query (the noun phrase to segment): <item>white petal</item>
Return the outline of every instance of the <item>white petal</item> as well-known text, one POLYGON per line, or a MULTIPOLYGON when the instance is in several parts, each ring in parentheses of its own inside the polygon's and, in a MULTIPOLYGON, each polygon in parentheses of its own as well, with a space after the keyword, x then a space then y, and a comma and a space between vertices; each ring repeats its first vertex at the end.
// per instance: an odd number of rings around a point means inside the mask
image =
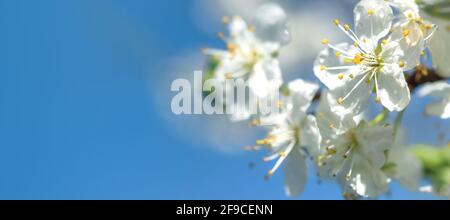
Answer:
POLYGON ((264 59, 266 60, 262 61, 262 66, 266 75, 267 79, 268 79, 270 84, 270 88, 279 88, 283 82, 282 77, 282 75, 279 62, 277 59, 264 59))
POLYGON ((248 32, 248 27, 246 23, 243 19, 239 17, 234 17, 236 18, 233 18, 229 25, 229 30, 231 34, 236 36, 240 36, 248 32))
POLYGON ((295 149, 287 156, 283 170, 285 174, 285 192, 288 196, 293 197, 299 196, 301 192, 303 192, 306 182, 307 177, 306 172, 307 172, 305 159, 297 149, 295 149))
POLYGON ((404 77, 403 73, 400 68, 390 68, 384 67, 377 76, 378 84, 378 94, 380 98, 381 104, 385 107, 390 111, 400 111, 404 109, 408 105, 410 101, 410 92, 407 84, 404 77))
POLYGON ((316 110, 316 117, 317 123, 321 133, 323 140, 333 139, 338 135, 346 131, 357 124, 352 124, 352 120, 342 120, 345 116, 339 111, 333 110, 337 107, 343 107, 338 105, 336 100, 329 92, 324 92, 321 96, 320 101, 316 110))
POLYGON ((383 172, 379 169, 372 167, 371 164, 366 161, 365 158, 362 158, 355 155, 353 164, 353 168, 348 182, 347 183, 346 177, 342 177, 343 181, 343 185, 349 184, 349 186, 354 192, 360 196, 365 197, 374 198, 379 196, 386 192, 388 187, 388 182, 386 177, 383 172))
POLYGON ((266 62, 260 62, 254 66, 253 72, 248 79, 249 87, 257 97, 265 97, 269 95, 269 91, 273 88, 277 88, 282 85, 281 72, 279 68, 278 61, 273 60, 266 62))
POLYGON ((420 161, 418 161, 406 147, 400 145, 396 145, 389 151, 388 158, 388 163, 394 164, 394 173, 387 174, 391 177, 398 181, 398 182, 412 191, 419 190, 420 184, 422 177, 422 167, 420 161))
POLYGON ((450 118, 450 101, 446 101, 448 102, 435 103, 429 104, 426 108, 425 110, 426 114, 430 115, 434 115, 443 118, 441 119, 446 119, 450 118))
POLYGON ((330 93, 334 99, 332 107, 332 111, 338 112, 342 114, 346 114, 351 113, 355 115, 359 114, 365 110, 366 110, 369 104, 369 99, 372 92, 373 87, 373 83, 366 83, 366 75, 358 75, 349 81, 344 85, 335 89, 330 91, 330 93), (342 104, 338 104, 338 100, 341 98, 345 98, 342 104))
POLYGON ((305 147, 310 155, 311 156, 315 158, 318 155, 320 147, 321 138, 318 126, 315 117, 311 115, 308 115, 303 123, 303 125, 300 130, 300 145, 305 147))
MULTIPOLYGON (((320 52, 314 63, 314 72, 316 76, 324 85, 330 89, 334 89, 343 85, 350 80, 349 74, 358 75, 359 73, 357 67, 349 69, 335 70, 325 70, 321 68, 326 67, 350 66, 354 64, 352 63, 348 64, 344 64, 343 61, 342 56, 338 57, 336 56, 336 52, 328 47, 320 52), (341 80, 337 77, 341 72, 345 77, 341 80)), ((342 43, 334 46, 344 51, 353 51, 352 47, 347 43, 342 43)))
POLYGON ((420 42, 415 45, 408 45, 405 41, 401 40, 400 43, 400 47, 404 52, 405 55, 401 58, 403 62, 404 60, 405 64, 404 70, 410 70, 414 68, 418 65, 420 64, 420 58, 423 51, 425 47, 424 46, 424 42, 420 42))
POLYGON ((358 149, 358 153, 362 155, 372 167, 380 169, 385 163, 386 159, 385 155, 385 151, 391 148, 393 144, 393 130, 391 127, 379 126, 381 125, 373 126, 368 126, 366 122, 361 122, 357 129, 356 138, 358 142, 360 149, 358 149))
POLYGON ((398 42, 394 41, 390 41, 386 44, 381 44, 382 48, 381 54, 380 55, 385 63, 390 63, 395 64, 400 62, 400 60, 406 62, 405 54, 402 48, 398 42))
POLYGON ((280 44, 285 44, 289 40, 289 36, 286 30, 287 16, 283 9, 279 5, 275 3, 270 2, 262 5, 257 9, 254 18, 255 32, 258 38, 262 40, 267 41, 276 42, 280 44))
POLYGON ((450 84, 445 82, 436 82, 434 83, 429 83, 425 84, 422 88, 419 89, 418 94, 418 95, 422 97, 430 95, 433 96, 442 98, 446 98, 450 97, 450 84))
POLYGON ((433 67, 435 66, 439 75, 446 78, 450 77, 450 53, 447 51, 450 51, 450 32, 444 27, 448 27, 450 24, 449 20, 440 19, 436 17, 428 17, 429 20, 440 27, 434 34, 430 41, 429 46, 432 56, 433 67))
POLYGON ((362 0, 355 6, 354 11, 354 17, 356 30, 356 34, 361 37, 364 36, 368 38, 378 40, 387 35, 391 27, 393 18, 393 12, 389 5, 383 0, 362 0))
POLYGON ((299 108, 304 111, 306 111, 319 88, 320 87, 316 84, 304 81, 300 79, 296 79, 298 80, 291 81, 288 85, 289 90, 290 92, 290 96, 293 104, 293 108, 299 108))

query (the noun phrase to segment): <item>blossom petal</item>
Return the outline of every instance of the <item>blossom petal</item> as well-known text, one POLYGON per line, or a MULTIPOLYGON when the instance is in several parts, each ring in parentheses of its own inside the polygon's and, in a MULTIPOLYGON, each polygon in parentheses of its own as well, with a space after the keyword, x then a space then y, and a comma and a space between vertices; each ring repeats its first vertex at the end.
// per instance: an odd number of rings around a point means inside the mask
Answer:
POLYGON ((358 157, 356 154, 353 158, 353 166, 349 178, 343 176, 341 177, 342 185, 348 185, 353 192, 349 193, 355 193, 360 196, 365 197, 374 198, 379 196, 386 192, 388 187, 388 182, 386 177, 384 173, 379 169, 372 167, 371 164, 366 161, 365 158, 358 157))
POLYGON ((410 70, 414 68, 418 65, 420 64, 420 58, 423 51, 425 47, 423 42, 419 42, 415 45, 409 45, 403 40, 401 40, 399 45, 402 50, 403 50, 405 55, 402 57, 402 61, 406 63, 405 64, 404 70, 410 70))
POLYGON ((445 78, 450 78, 450 53, 447 51, 450 51, 450 45, 449 41, 450 37, 450 31, 442 27, 448 27, 450 21, 442 19, 435 17, 427 17, 429 20, 440 27, 434 34, 430 42, 429 43, 429 47, 432 54, 432 62, 434 66, 435 66, 437 70, 437 74, 445 78))
MULTIPOLYGON (((358 75, 359 68, 356 66, 353 68, 338 70, 328 70, 323 67, 332 67, 352 65, 353 63, 348 64, 344 64, 342 57, 336 55, 336 51, 328 47, 320 52, 314 63, 314 72, 316 76, 324 85, 330 89, 334 89, 343 85, 350 80, 349 74, 358 75), (340 79, 338 78, 338 74, 343 74, 344 78, 340 79)), ((347 43, 342 43, 334 46, 343 51, 352 51, 355 49, 347 43)))
POLYGON ((401 184, 410 190, 414 191, 419 189, 423 174, 422 171, 422 166, 419 160, 414 157, 410 151, 405 147, 401 145, 396 145, 389 151, 388 158, 388 163, 394 164, 393 172, 388 171, 388 175, 396 180, 401 184))
POLYGON ((301 192, 303 192, 306 182, 307 177, 306 173, 307 171, 306 166, 306 162, 304 156, 297 150, 295 149, 287 156, 283 170, 285 174, 285 192, 288 196, 293 197, 299 196, 301 192))
POLYGON ((400 68, 390 68, 384 67, 377 76, 378 84, 378 94, 382 105, 390 111, 400 111, 404 109, 408 105, 410 101, 410 92, 402 71, 400 68))
POLYGON ((362 0, 355 6, 354 11, 354 15, 356 34, 361 37, 364 36, 377 41, 388 34, 391 27, 394 16, 393 17, 393 12, 389 5, 383 0, 362 0))
POLYGON ((243 19, 239 17, 234 17, 228 27, 231 34, 236 36, 240 36, 248 32, 248 27, 246 23, 243 19))
POLYGON ((438 116, 444 119, 450 118, 450 101, 446 101, 448 102, 435 103, 429 104, 425 109, 426 114, 431 115, 438 116))
POLYGON ((260 62, 254 66, 253 72, 248 79, 249 87, 257 97, 265 97, 269 95, 269 91, 272 91, 271 88, 278 88, 282 83, 281 75, 281 71, 277 60, 269 60, 266 62, 260 62))
POLYGON ((391 148, 394 140, 393 135, 393 130, 391 127, 379 126, 381 125, 373 126, 368 126, 366 122, 361 122, 358 127, 358 131, 356 134, 356 139, 360 146, 359 152, 372 167, 380 169, 384 165, 386 160, 385 151, 391 148))
POLYGON ((334 99, 334 100, 331 106, 333 111, 338 112, 342 114, 346 114, 351 113, 355 115, 359 114, 364 111, 368 107, 369 103, 369 99, 372 92, 373 83, 367 83, 367 74, 355 76, 354 78, 347 82, 347 84, 330 91, 330 93, 334 99), (343 99, 343 103, 339 103, 339 99, 343 99))
POLYGON ((333 139, 338 135, 346 131, 352 127, 357 125, 351 120, 343 120, 344 116, 340 112, 342 111, 336 111, 335 108, 342 107, 337 102, 335 98, 328 92, 324 92, 321 96, 320 101, 316 110, 317 123, 319 128, 322 135, 323 140, 333 139))
POLYGON ((429 95, 442 98, 448 98, 450 93, 450 84, 445 82, 435 82, 433 83, 428 83, 423 86, 418 92, 418 95, 421 97, 427 96, 429 95))
POLYGON ((275 42, 279 44, 286 44, 289 40, 289 34, 286 27, 287 20, 287 16, 284 10, 277 4, 272 2, 268 2, 260 6, 256 11, 254 18, 255 32, 258 38, 265 41, 275 42))
POLYGON ((292 102, 293 104, 293 108, 298 108, 302 110, 302 111, 306 111, 319 88, 320 87, 316 84, 304 81, 300 79, 296 79, 298 80, 291 81, 288 85, 292 102))
POLYGON ((320 149, 320 145, 321 139, 320 132, 315 117, 311 115, 308 115, 305 120, 304 119, 303 125, 300 130, 300 145, 305 147, 310 155, 311 156, 315 158, 318 154, 320 149))

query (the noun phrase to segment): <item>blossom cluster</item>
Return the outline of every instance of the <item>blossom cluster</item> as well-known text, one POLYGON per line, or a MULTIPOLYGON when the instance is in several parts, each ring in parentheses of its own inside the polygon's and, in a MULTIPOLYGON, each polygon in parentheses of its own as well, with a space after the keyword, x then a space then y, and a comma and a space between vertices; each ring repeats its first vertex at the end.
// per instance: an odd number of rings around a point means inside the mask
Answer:
POLYGON ((404 146, 396 139, 403 111, 408 107, 413 93, 417 88, 419 97, 430 96, 437 97, 438 101, 426 107, 425 113, 445 119, 450 118, 450 88, 447 62, 434 61, 443 55, 442 48, 435 46, 434 38, 447 31, 427 18, 422 6, 411 0, 360 0, 353 9, 354 24, 348 24, 336 19, 330 22, 330 29, 333 25, 349 38, 347 42, 332 42, 327 38, 320 40, 324 47, 318 54, 312 69, 320 84, 300 79, 284 82, 279 60, 279 55, 288 43, 290 37, 287 27, 287 15, 281 7, 271 2, 258 8, 252 26, 239 16, 223 17, 223 21, 228 27, 228 33, 218 33, 219 37, 226 43, 226 49, 204 49, 204 53, 218 64, 213 71, 212 77, 223 82, 228 79, 243 79, 248 81, 249 92, 260 99, 269 97, 272 91, 281 91, 282 96, 278 102, 280 111, 269 115, 255 115, 240 113, 234 120, 250 120, 252 125, 269 129, 267 136, 245 149, 250 150, 267 149, 266 162, 273 161, 273 167, 266 173, 269 179, 282 165, 285 178, 285 191, 288 196, 298 196, 304 189, 307 178, 307 165, 312 164, 320 178, 337 182, 341 187, 343 197, 349 199, 376 198, 386 193, 390 182, 394 180, 412 190, 420 190, 423 172, 421 162, 404 146), (437 51, 433 63, 436 76, 429 81, 416 79, 428 79, 426 62, 437 51), (373 119, 367 119, 367 109, 374 104, 380 104, 383 110, 373 119), (397 114, 397 120, 391 124, 385 116, 389 113, 397 114))

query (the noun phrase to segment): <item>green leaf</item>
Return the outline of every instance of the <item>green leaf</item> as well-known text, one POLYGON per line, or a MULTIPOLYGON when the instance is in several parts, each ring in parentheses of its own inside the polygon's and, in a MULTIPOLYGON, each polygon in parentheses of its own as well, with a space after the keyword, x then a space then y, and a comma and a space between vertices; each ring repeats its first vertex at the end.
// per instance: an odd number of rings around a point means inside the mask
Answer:
POLYGON ((432 146, 424 145, 413 145, 411 149, 412 152, 416 157, 419 161, 421 161, 425 170, 432 171, 438 169, 443 165, 445 164, 445 162, 442 158, 438 149, 432 146))
POLYGON ((373 126, 385 121, 386 117, 387 118, 389 111, 385 108, 383 108, 383 109, 370 123, 371 126, 373 126))
POLYGON ((287 84, 282 84, 279 89, 280 93, 284 95, 284 96, 288 96, 290 95, 290 91, 289 88, 287 84))
POLYGON ((384 164, 382 168, 380 169, 383 171, 387 173, 395 173, 395 170, 397 166, 395 163, 391 162, 392 163, 388 163, 384 164))
POLYGON ((431 4, 423 5, 422 10, 427 14, 432 17, 441 18, 441 19, 450 20, 450 2, 449 0, 445 0, 445 1, 438 2, 434 4, 431 4))

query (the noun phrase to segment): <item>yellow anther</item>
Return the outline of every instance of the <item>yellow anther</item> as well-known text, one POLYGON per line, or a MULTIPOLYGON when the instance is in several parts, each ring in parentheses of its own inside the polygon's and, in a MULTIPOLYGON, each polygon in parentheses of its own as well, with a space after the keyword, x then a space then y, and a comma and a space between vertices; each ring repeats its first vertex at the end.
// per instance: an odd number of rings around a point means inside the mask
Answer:
POLYGON ((320 69, 322 71, 326 70, 326 68, 323 64, 322 66, 321 64, 320 69))
POLYGON ((230 53, 234 53, 237 47, 236 45, 232 43, 228 43, 227 46, 227 48, 230 53))
POLYGON ((420 54, 422 56, 426 55, 425 54, 425 51, 421 51, 420 54))
POLYGON ((354 75, 353 74, 349 74, 349 78, 352 79, 354 78, 354 75))
POLYGON ((384 45, 388 44, 389 41, 387 39, 383 39, 381 43, 384 45))
POLYGON ((365 44, 367 42, 367 38, 363 37, 362 40, 365 44))
POLYGON ((335 54, 336 57, 340 57, 341 53, 342 52, 336 51, 335 54))
POLYGON ((410 30, 408 29, 404 29, 402 32, 403 37, 405 37, 405 38, 409 36, 410 32, 410 30))
POLYGON ((343 104, 344 101, 342 97, 339 97, 337 101, 339 105, 343 104))
POLYGON ((282 101, 277 101, 277 106, 279 109, 283 108, 284 104, 282 101))
POLYGON ((405 66, 405 62, 404 61, 400 61, 398 64, 400 68, 404 68, 405 66))
POLYGON ((373 9, 369 9, 367 12, 369 16, 372 16, 375 12, 373 9))
POLYGON ((279 153, 279 156, 282 157, 286 157, 286 153, 283 151, 279 153))
POLYGON ((234 74, 230 73, 226 73, 225 76, 226 79, 231 79, 234 77, 232 75, 234 74))
POLYGON ((213 54, 212 57, 212 59, 220 63, 221 64, 220 60, 220 56, 217 54, 213 54))
POLYGON ((407 15, 408 18, 411 19, 413 18, 413 15, 410 11, 407 15))
POLYGON ((325 45, 329 43, 329 40, 327 38, 323 38, 325 39, 322 39, 321 43, 325 45))
POLYGON ((341 80, 344 78, 344 74, 343 73, 339 73, 341 74, 338 74, 338 79, 341 80))
POLYGON ((354 42, 354 46, 357 47, 360 45, 356 42, 354 42))
POLYGON ((340 23, 341 22, 337 19, 334 19, 333 22, 335 25, 339 25, 340 23))
POLYGON ((376 96, 375 98, 375 102, 377 103, 381 103, 379 102, 381 101, 379 96, 376 96))
POLYGON ((268 145, 269 143, 270 142, 266 139, 261 139, 263 140, 257 140, 256 143, 258 145, 268 145))
POLYGON ((228 24, 229 22, 229 17, 227 16, 223 16, 222 19, 222 23, 224 24, 228 24))
POLYGON ((275 173, 271 170, 267 172, 269 173, 267 174, 269 177, 273 175, 275 173))
POLYGON ((249 26, 248 29, 248 31, 253 33, 254 31, 255 33, 255 27, 253 26, 249 26))
POLYGON ((363 59, 364 59, 362 55, 358 53, 358 54, 355 55, 353 61, 354 64, 360 64, 363 59))
POLYGON ((328 156, 329 155, 333 155, 337 153, 337 150, 333 148, 328 148, 326 149, 327 151, 328 156))
POLYGON ((350 28, 349 24, 344 24, 344 28, 347 32, 350 28))
POLYGON ((331 123, 327 126, 331 129, 334 128, 334 124, 331 123))

